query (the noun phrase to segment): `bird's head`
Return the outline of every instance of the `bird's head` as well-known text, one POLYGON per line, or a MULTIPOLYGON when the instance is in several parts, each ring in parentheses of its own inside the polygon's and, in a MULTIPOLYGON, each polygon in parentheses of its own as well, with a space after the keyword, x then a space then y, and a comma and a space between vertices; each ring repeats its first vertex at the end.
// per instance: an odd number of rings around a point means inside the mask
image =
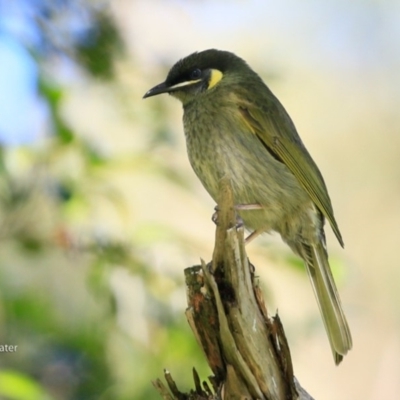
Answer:
POLYGON ((246 74, 252 71, 245 61, 230 52, 213 49, 209 49, 201 52, 196 52, 178 61, 170 70, 165 81, 149 90, 144 96, 145 98, 164 93, 168 93, 180 100, 184 105, 197 98, 199 98, 220 86, 239 81, 241 75, 246 74))

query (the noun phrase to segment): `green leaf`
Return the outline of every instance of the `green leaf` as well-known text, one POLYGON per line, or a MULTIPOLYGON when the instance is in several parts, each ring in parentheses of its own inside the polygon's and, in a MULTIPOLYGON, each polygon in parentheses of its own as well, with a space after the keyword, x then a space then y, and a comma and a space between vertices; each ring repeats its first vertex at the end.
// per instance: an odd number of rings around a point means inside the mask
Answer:
POLYGON ((0 394, 2 399, 4 395, 11 400, 51 400, 52 398, 45 391, 40 384, 35 381, 29 377, 23 374, 16 371, 8 370, 0 371, 0 394))

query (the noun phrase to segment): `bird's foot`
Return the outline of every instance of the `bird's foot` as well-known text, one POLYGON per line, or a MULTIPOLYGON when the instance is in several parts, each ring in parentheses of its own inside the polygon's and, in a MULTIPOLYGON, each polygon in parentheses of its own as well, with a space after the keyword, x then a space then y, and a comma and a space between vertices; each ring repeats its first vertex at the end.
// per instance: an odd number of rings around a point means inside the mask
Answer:
MULTIPOLYGON (((235 205, 234 207, 236 211, 251 210, 258 210, 263 208, 264 207, 259 204, 254 203, 250 204, 243 204, 235 205)), ((212 216, 212 220, 217 226, 218 222, 218 218, 219 208, 217 204, 214 209, 215 211, 212 216)), ((239 215, 236 215, 236 227, 237 229, 244 226, 244 223, 242 219, 239 215)), ((255 231, 246 238, 246 244, 248 240, 248 239, 252 240, 252 236, 254 235, 256 231, 255 231)), ((254 236, 258 236, 261 232, 254 236)))
POLYGON ((212 215, 212 219, 211 217, 212 221, 216 224, 214 225, 218 225, 218 218, 219 208, 217 204, 214 208, 214 213, 212 215))
MULTIPOLYGON (((217 225, 218 225, 219 207, 217 206, 216 205, 214 209, 215 211, 212 216, 212 221, 217 225)), ((243 227, 244 225, 242 218, 238 215, 236 213, 236 226, 235 224, 236 229, 243 227)))

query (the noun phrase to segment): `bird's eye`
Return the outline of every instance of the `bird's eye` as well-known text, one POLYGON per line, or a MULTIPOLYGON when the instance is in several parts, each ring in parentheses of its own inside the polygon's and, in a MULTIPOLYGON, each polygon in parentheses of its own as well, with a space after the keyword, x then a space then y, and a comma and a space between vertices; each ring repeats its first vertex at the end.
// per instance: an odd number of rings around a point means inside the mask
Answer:
POLYGON ((202 71, 199 69, 197 68, 193 70, 190 74, 190 79, 197 79, 201 77, 202 71))

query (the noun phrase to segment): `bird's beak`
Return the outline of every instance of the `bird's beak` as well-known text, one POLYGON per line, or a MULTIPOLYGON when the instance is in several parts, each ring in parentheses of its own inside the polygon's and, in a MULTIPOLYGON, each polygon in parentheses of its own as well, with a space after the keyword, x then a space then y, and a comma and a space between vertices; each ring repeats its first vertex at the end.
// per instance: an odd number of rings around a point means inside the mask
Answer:
POLYGON ((144 98, 146 98, 164 93, 171 93, 175 91, 181 90, 182 87, 189 86, 197 83, 201 81, 201 79, 197 79, 199 80, 194 80, 182 82, 176 84, 171 86, 169 86, 164 82, 160 84, 157 85, 148 91, 147 91, 143 97, 144 98))
POLYGON ((168 93, 170 91, 170 87, 167 86, 165 82, 164 82, 160 84, 159 84, 147 91, 143 97, 143 98, 147 98, 153 96, 164 93, 168 93))

